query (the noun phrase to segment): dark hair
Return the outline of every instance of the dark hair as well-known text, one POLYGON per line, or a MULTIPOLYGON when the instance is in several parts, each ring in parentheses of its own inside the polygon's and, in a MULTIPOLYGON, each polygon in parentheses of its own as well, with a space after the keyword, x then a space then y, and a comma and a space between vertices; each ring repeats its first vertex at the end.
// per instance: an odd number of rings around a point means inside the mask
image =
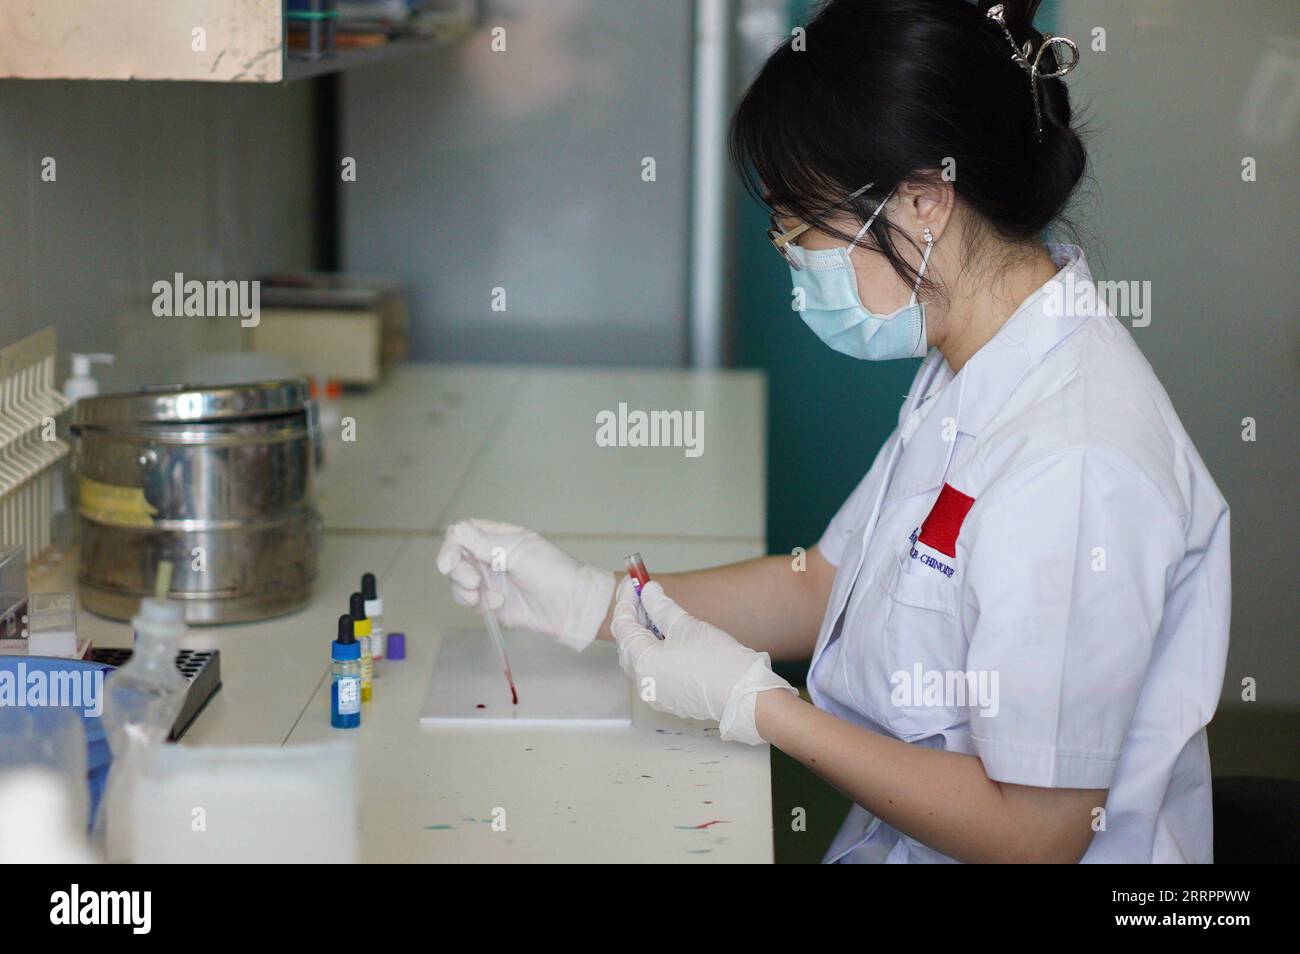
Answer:
MULTIPOLYGON (((823 224, 834 211, 850 211, 863 222, 891 189, 904 180, 939 176, 946 158, 955 162, 954 190, 984 224, 1009 241, 1032 240, 1058 218, 1084 172, 1087 153, 1072 126, 1067 86, 1059 79, 1038 80, 1044 130, 1038 139, 1029 73, 1014 62, 1006 36, 985 14, 992 0, 829 0, 807 25, 803 51, 787 41, 770 56, 739 104, 731 126, 731 155, 751 194, 773 207, 840 237, 840 231, 823 224), (870 181, 874 188, 848 203, 845 198, 870 181)), ((1043 42, 1031 24, 1040 0, 1003 0, 1006 22, 1018 45, 1043 42)), ((884 213, 871 228, 872 243, 910 283, 917 275, 899 254, 884 213)), ((1057 67, 1051 48, 1040 62, 1041 73, 1052 73, 1057 67)))

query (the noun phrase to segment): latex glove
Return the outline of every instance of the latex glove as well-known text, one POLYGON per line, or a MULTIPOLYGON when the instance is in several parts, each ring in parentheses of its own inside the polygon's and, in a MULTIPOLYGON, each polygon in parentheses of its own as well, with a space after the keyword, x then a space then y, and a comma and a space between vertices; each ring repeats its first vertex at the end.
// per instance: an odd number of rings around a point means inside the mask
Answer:
POLYGON ((610 605, 615 585, 614 573, 581 564, 534 532, 515 525, 471 518, 449 526, 437 558, 438 571, 449 577, 454 600, 463 605, 478 607, 481 589, 486 583, 488 604, 506 626, 526 628, 554 637, 562 644, 580 652, 595 639, 610 605))
POLYGON ((642 590, 641 599, 645 610, 666 638, 660 640, 636 621, 636 595, 629 579, 619 586, 611 630, 619 649, 619 664, 636 685, 638 691, 654 709, 686 718, 717 720, 722 739, 761 745, 753 714, 758 693, 772 688, 795 692, 786 680, 772 672, 769 655, 751 650, 720 629, 690 616, 666 595, 654 580, 642 590), (653 689, 653 697, 647 698, 648 689, 653 689))

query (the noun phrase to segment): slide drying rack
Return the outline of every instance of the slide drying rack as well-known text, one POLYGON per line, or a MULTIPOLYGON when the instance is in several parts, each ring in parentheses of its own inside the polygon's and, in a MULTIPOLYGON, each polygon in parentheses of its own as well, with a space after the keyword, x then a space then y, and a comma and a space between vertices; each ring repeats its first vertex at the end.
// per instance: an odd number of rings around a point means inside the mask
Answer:
POLYGON ((70 405, 56 386, 54 363, 57 336, 51 327, 0 350, 0 550, 21 545, 30 560, 40 557, 53 543, 53 512, 62 477, 56 465, 69 455, 69 444, 57 436, 55 418, 70 405))

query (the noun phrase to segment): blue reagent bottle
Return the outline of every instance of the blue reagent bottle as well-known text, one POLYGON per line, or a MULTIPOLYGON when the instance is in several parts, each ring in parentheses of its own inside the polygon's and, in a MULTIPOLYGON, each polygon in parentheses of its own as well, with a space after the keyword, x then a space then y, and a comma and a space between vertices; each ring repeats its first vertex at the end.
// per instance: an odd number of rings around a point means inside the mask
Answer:
POLYGON ((360 646, 355 638, 353 617, 349 614, 339 616, 337 638, 332 644, 331 725, 336 728, 358 728, 361 721, 361 675, 360 646))

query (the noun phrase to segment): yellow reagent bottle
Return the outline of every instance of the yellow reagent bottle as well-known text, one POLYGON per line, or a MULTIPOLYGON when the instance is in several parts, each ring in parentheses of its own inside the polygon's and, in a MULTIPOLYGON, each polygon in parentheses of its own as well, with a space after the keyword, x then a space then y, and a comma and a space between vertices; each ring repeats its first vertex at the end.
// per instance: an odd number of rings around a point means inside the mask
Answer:
POLYGON ((372 625, 365 613, 364 598, 360 592, 354 592, 350 598, 350 610, 354 623, 354 632, 360 646, 361 674, 361 698, 363 702, 370 702, 373 696, 373 677, 374 671, 372 641, 372 625))

